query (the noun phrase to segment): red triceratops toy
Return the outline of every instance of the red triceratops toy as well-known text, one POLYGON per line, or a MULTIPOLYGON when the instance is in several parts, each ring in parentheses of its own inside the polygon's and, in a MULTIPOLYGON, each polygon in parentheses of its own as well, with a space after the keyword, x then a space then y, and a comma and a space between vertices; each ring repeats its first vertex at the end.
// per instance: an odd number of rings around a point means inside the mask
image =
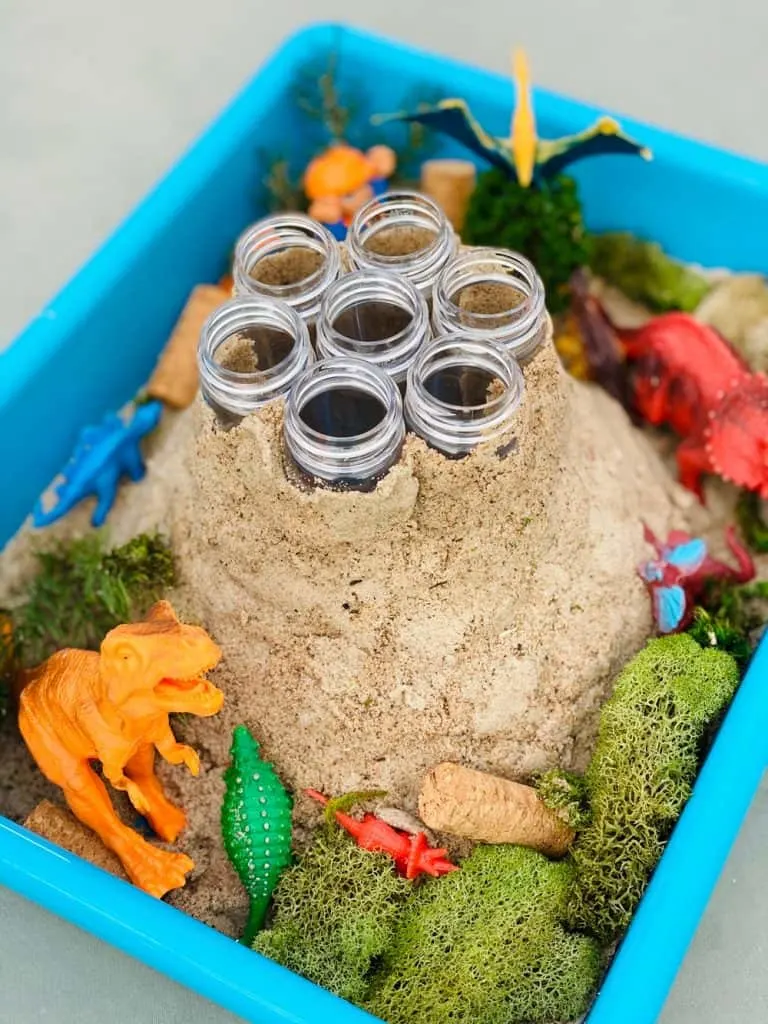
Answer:
POLYGON ((647 585, 652 596, 654 616, 660 633, 669 633, 686 627, 691 619, 695 602, 711 581, 726 581, 734 583, 746 583, 755 577, 755 567, 749 552, 737 541, 733 527, 728 527, 725 532, 726 541, 738 563, 736 567, 715 559, 708 554, 706 543, 682 531, 671 531, 666 541, 662 543, 648 527, 644 525, 644 538, 655 549, 656 558, 639 564, 638 573, 647 585))
MULTIPOLYGON (((408 879, 414 879, 423 873, 436 877, 457 870, 458 866, 446 859, 447 850, 430 848, 425 833, 411 834, 397 830, 372 814, 366 813, 360 821, 340 811, 334 811, 334 818, 356 841, 361 848, 368 851, 386 853, 393 859, 399 872, 408 879)), ((306 789, 305 793, 325 806, 329 799, 314 789, 306 789)))
POLYGON ((702 499, 702 475, 712 473, 768 499, 768 377, 760 373, 752 373, 746 363, 715 330, 684 313, 673 312, 654 318, 639 329, 618 331, 631 369, 631 386, 635 408, 652 425, 668 424, 684 439, 676 453, 681 482, 702 499))

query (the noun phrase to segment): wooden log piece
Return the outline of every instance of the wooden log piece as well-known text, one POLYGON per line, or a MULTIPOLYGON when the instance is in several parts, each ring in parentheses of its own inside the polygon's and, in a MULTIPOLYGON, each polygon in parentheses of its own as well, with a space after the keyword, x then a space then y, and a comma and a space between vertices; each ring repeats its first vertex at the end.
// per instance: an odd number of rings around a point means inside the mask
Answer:
POLYGON ((184 409, 194 401, 199 385, 197 361, 197 348, 201 329, 208 316, 231 296, 226 290, 216 285, 197 285, 191 294, 165 348, 162 353, 147 387, 147 394, 176 409, 184 409))
POLYGON ((433 830, 488 843, 505 843, 526 846, 555 857, 564 855, 576 836, 574 831, 543 803, 534 788, 449 762, 443 762, 430 771, 423 782, 419 800, 419 813, 422 820, 433 830))
POLYGON ((96 834, 76 819, 70 811, 47 800, 42 800, 24 821, 24 827, 52 843, 57 845, 124 880, 129 880, 117 856, 106 848, 96 834))
POLYGON ((431 197, 443 210, 456 231, 460 233, 463 227, 470 198, 476 184, 476 168, 471 162, 457 159, 436 159, 423 162, 421 169, 420 190, 431 197))

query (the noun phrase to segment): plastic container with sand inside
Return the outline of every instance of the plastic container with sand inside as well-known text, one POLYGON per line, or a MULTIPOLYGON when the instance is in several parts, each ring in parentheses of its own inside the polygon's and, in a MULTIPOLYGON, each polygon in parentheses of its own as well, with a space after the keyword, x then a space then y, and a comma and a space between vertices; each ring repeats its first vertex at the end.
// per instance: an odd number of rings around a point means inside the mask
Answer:
MULTIPOLYGON (((366 79, 378 112, 396 109, 403 87, 429 84, 443 94, 464 96, 481 124, 501 134, 507 129, 512 87, 508 80, 331 24, 308 29, 289 40, 74 280, 46 307, 0 359, 0 460, 3 501, 0 507, 0 544, 8 540, 69 454, 79 429, 129 399, 147 378, 193 285, 217 277, 234 237, 254 220, 253 185, 261 173, 252 156, 255 133, 264 149, 283 147, 286 139, 298 140, 291 89, 295 74, 308 63, 337 53, 339 75, 366 79), (115 344, 103 347, 103 323, 110 322, 115 344), (57 430, 49 429, 52 408, 57 410, 57 430)), ((352 1024, 372 1018, 185 915, 5 820, 0 818, 0 882, 246 1018, 261 1024, 316 1024, 319 1020, 352 1024)), ((729 711, 663 857, 589 1015, 589 1024, 649 1024, 657 1018, 764 770, 768 712, 764 678, 768 670, 768 642, 764 641, 729 711)), ((587 163, 576 172, 590 228, 629 230, 658 241, 672 255, 709 266, 768 272, 768 251, 755 224, 768 222, 768 167, 625 120, 625 129, 648 144, 656 156, 652 164, 612 158, 587 163), (717 230, 712 230, 712 211, 717 210, 717 230)), ((535 101, 541 135, 553 137, 581 130, 598 112, 577 103, 540 92, 535 101)), ((292 155, 298 167, 308 154, 297 149, 292 155)), ((440 155, 466 155, 449 146, 440 155)))

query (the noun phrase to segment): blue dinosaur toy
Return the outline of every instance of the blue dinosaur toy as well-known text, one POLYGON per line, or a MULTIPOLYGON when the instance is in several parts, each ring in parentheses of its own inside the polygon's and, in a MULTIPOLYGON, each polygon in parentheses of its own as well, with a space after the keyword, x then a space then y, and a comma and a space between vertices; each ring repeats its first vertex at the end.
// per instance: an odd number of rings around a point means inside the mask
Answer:
POLYGON ((164 408, 160 401, 155 400, 138 406, 130 422, 126 423, 115 413, 108 414, 100 425, 84 427, 79 437, 74 453, 62 472, 63 480, 53 489, 58 499, 50 510, 45 512, 41 498, 33 510, 33 523, 36 528, 48 526, 66 514, 87 497, 95 495, 98 501, 91 520, 93 528, 103 525, 113 505, 121 478, 126 475, 135 483, 143 478, 146 470, 140 447, 140 440, 158 426, 164 408))

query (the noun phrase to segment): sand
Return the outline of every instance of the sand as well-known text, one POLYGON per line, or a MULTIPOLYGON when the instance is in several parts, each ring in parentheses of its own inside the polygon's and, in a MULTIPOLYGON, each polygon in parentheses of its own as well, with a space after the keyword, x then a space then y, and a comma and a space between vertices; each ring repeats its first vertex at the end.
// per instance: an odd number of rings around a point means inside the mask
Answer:
MULTIPOLYGON (((297 489, 283 463, 280 405, 271 406, 224 432, 201 400, 185 413, 166 417, 150 452, 146 482, 123 488, 111 518, 111 537, 118 543, 142 530, 159 527, 170 532, 181 570, 181 586, 171 597, 182 617, 205 624, 225 653, 214 679, 226 692, 226 706, 216 719, 183 718, 173 728, 202 755, 201 775, 193 779, 183 768, 161 767, 168 791, 188 812, 189 826, 177 845, 197 861, 192 879, 169 900, 230 935, 238 934, 245 918, 245 896, 221 849, 218 822, 231 730, 240 721, 248 725, 297 797, 297 832, 320 817, 316 805, 299 794, 308 785, 335 795, 353 789, 387 789, 389 806, 413 814, 423 774, 438 761, 453 760, 517 779, 554 764, 583 769, 593 743, 598 710, 618 669, 642 646, 651 628, 649 601, 634 566, 646 554, 640 522, 643 518, 660 534, 699 515, 694 498, 674 483, 657 452, 608 395, 566 376, 549 341, 525 369, 526 391, 511 444, 485 447, 464 460, 451 461, 409 436, 400 462, 370 494, 297 489)), ((2 811, 22 819, 40 799, 53 796, 18 740, 9 739, 4 755, 2 811)), ((0 557, 0 604, 18 591, 32 567, 28 526, 0 557)), ((45 541, 83 531, 90 509, 86 506, 44 534, 45 541)))

